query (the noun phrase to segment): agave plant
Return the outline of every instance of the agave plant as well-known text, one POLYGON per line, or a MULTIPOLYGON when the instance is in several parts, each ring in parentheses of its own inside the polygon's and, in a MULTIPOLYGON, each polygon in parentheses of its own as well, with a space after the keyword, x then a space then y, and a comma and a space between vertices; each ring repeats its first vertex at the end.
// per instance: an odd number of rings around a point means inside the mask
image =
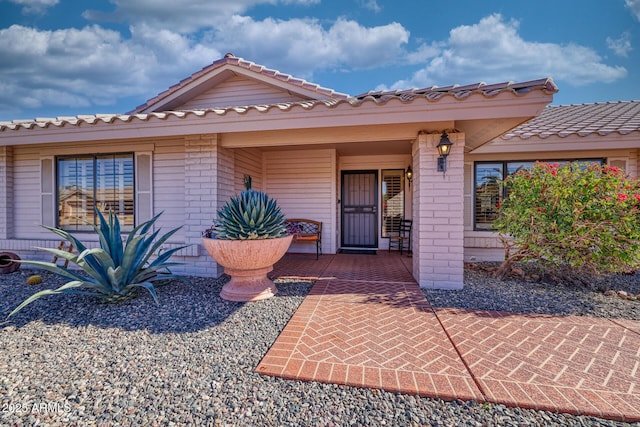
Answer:
POLYGON ((206 230, 203 236, 226 240, 245 240, 278 238, 287 235, 286 222, 285 217, 275 201, 263 192, 248 189, 233 197, 217 212, 217 216, 212 229, 206 230))
POLYGON ((119 220, 113 212, 109 213, 108 220, 96 209, 100 222, 99 226, 93 226, 100 240, 100 248, 89 249, 78 239, 70 233, 57 228, 42 226, 73 244, 80 254, 73 254, 60 249, 40 248, 76 265, 79 269, 71 269, 48 262, 20 260, 21 263, 36 266, 68 279, 67 283, 56 289, 43 290, 29 297, 10 313, 8 317, 13 315, 32 302, 46 295, 61 294, 77 294, 97 296, 107 302, 116 302, 133 297, 135 291, 139 288, 147 289, 157 304, 158 301, 154 286, 157 282, 172 279, 184 280, 183 277, 172 274, 168 267, 178 264, 168 261, 173 254, 186 246, 163 251, 159 250, 164 242, 168 240, 179 228, 174 229, 157 239, 160 230, 152 231, 152 226, 161 214, 134 228, 123 244, 119 220), (157 256, 153 261, 149 259, 157 250, 157 256))

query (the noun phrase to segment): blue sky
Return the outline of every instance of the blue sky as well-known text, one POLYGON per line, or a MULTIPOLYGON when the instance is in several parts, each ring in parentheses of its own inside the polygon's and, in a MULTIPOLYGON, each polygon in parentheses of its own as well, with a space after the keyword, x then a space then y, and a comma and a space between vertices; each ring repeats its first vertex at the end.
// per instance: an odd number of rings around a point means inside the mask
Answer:
POLYGON ((0 120, 7 120, 103 113, 124 113, 229 52, 255 62, 354 96, 373 89, 389 89, 483 82, 523 81, 551 76, 560 88, 553 104, 568 104, 640 99, 640 0, 380 0, 91 0, 0 0, 0 120))

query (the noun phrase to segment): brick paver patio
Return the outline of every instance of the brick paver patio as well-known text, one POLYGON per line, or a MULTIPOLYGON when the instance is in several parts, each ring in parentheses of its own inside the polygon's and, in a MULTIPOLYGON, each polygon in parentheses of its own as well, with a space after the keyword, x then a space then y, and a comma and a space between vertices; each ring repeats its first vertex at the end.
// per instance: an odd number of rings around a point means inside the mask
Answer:
POLYGON ((640 321, 548 316, 432 308, 410 273, 410 258, 382 253, 377 255, 325 255, 318 261, 307 255, 288 255, 274 268, 273 277, 299 276, 316 280, 315 285, 256 369, 258 373, 286 378, 367 387, 437 398, 485 401, 513 406, 595 416, 623 421, 640 421, 640 321))

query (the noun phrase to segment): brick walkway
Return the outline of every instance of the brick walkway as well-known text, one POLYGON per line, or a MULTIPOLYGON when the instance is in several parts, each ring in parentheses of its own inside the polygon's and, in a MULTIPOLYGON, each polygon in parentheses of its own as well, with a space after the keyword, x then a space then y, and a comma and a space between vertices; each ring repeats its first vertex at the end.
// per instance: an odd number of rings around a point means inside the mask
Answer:
POLYGON ((274 277, 300 276, 315 279, 316 284, 256 369, 258 373, 287 378, 375 388, 436 398, 485 401, 520 407, 596 416, 615 420, 640 421, 640 322, 579 317, 561 317, 452 309, 432 309, 410 274, 410 258, 382 254, 376 255, 346 255, 324 256, 318 261, 306 255, 287 255, 272 273, 274 277))

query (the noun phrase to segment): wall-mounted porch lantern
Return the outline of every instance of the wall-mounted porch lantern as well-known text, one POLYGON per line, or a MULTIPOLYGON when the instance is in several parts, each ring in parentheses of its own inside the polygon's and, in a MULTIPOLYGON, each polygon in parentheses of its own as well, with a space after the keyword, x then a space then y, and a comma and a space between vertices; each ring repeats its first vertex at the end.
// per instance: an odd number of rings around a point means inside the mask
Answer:
POLYGON ((405 172, 405 176, 409 184, 409 188, 411 185, 411 183, 413 179, 413 172, 410 164, 408 166, 405 172))
POLYGON ((440 156, 437 160, 437 172, 443 172, 443 177, 446 173, 446 159, 450 152, 451 148, 453 144, 449 139, 446 131, 443 131, 441 138, 439 142, 436 147, 438 151, 439 156, 440 156))

